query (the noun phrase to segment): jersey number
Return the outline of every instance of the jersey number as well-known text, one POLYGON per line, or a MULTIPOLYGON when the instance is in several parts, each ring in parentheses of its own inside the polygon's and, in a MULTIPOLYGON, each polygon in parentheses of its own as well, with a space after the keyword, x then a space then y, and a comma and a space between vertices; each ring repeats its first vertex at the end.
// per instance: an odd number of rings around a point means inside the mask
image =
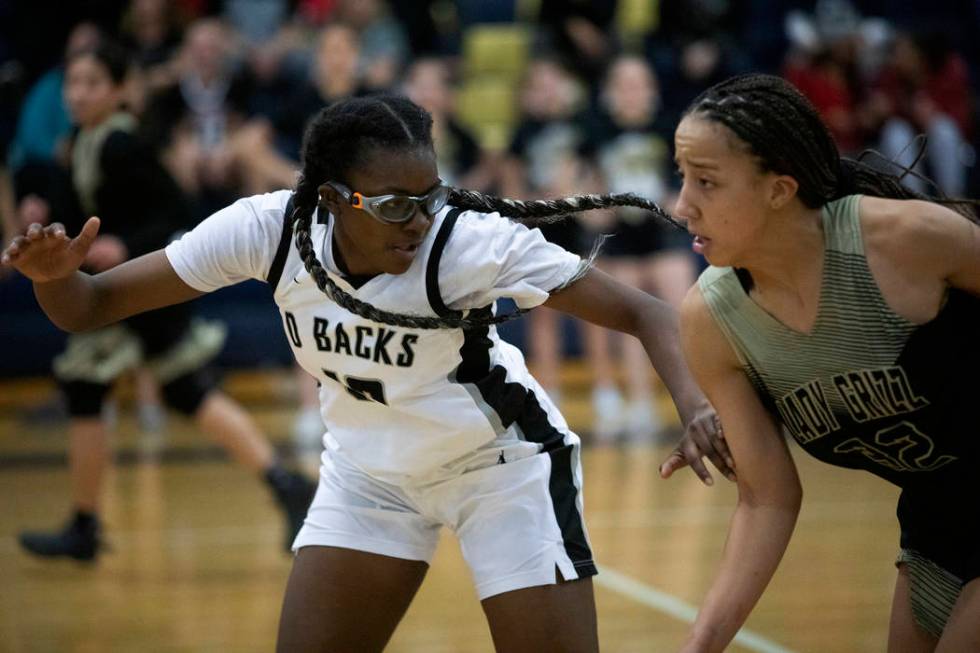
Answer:
POLYGON ((881 430, 876 433, 874 446, 857 438, 852 438, 836 446, 833 450, 838 453, 859 453, 876 463, 899 472, 933 471, 955 460, 955 455, 936 455, 933 440, 927 435, 918 430, 913 424, 904 421, 893 426, 881 430))
POLYGON ((375 379, 366 379, 350 376, 346 376, 341 379, 335 372, 326 369, 322 369, 323 373, 328 377, 343 386, 350 395, 356 399, 363 401, 371 401, 387 405, 383 383, 379 380, 375 379))

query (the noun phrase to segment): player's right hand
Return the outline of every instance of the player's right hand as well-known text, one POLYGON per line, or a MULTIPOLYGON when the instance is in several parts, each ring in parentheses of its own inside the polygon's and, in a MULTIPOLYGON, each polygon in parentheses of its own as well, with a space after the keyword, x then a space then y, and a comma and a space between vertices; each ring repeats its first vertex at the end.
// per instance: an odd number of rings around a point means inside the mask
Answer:
POLYGON ((42 283, 66 278, 79 269, 98 232, 100 221, 97 217, 91 217, 85 224, 77 237, 69 239, 62 224, 56 223, 46 226, 36 223, 31 224, 24 235, 16 237, 4 251, 0 257, 0 263, 14 268, 36 283, 42 283))

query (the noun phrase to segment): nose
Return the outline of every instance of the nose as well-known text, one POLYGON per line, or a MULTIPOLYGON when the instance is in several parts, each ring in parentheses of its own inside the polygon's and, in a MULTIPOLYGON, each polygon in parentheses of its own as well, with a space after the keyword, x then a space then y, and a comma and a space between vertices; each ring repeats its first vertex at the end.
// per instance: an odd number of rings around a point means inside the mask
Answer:
POLYGON ((697 214, 696 209, 690 200, 690 194, 687 190, 688 186, 687 183, 683 183, 679 192, 674 209, 675 217, 686 226, 697 218, 697 214))
POLYGON ((427 215, 420 206, 416 208, 411 219, 406 222, 402 225, 404 231, 414 235, 420 235, 425 233, 431 225, 433 218, 427 215))

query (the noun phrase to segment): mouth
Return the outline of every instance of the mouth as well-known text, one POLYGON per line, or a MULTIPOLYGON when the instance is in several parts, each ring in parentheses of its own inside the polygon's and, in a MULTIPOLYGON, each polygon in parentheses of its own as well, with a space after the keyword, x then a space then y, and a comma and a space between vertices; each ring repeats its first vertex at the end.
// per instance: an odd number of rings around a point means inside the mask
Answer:
POLYGON ((419 242, 410 243, 396 244, 391 246, 394 251, 404 254, 414 255, 418 251, 420 244, 419 242))
POLYGON ((415 258, 419 250, 420 244, 419 242, 414 242, 410 243, 393 244, 390 247, 395 259, 401 261, 401 265, 410 265, 415 258))
POLYGON ((705 249, 710 243, 711 239, 704 236, 698 234, 692 233, 693 237, 693 241, 692 246, 693 251, 698 254, 703 254, 705 249))

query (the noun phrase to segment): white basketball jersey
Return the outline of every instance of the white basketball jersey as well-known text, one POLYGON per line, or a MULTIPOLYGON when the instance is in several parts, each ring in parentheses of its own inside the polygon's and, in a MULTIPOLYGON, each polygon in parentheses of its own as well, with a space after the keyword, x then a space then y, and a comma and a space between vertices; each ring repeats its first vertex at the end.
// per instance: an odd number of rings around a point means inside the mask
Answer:
MULTIPOLYGON (((398 327, 365 319, 340 307, 319 290, 305 269, 293 241, 293 231, 284 218, 290 192, 280 192, 243 199, 212 216, 166 248, 167 256, 180 278, 196 289, 208 292, 252 277, 270 282, 290 344, 300 365, 320 381, 321 414, 327 428, 326 449, 376 477, 400 483, 425 477, 497 440, 521 440, 547 451, 576 439, 552 403, 529 373, 519 350, 499 339, 495 326, 475 329, 418 329, 398 327)), ((500 217, 447 207, 437 215, 409 270, 399 275, 379 274, 355 288, 339 272, 332 255, 333 217, 314 214, 311 236, 317 256, 333 281, 348 294, 377 308, 394 313, 433 316, 468 310, 470 315, 492 313, 496 299, 511 296, 522 309, 536 306, 580 272, 581 258, 545 241, 540 232, 500 217)))

